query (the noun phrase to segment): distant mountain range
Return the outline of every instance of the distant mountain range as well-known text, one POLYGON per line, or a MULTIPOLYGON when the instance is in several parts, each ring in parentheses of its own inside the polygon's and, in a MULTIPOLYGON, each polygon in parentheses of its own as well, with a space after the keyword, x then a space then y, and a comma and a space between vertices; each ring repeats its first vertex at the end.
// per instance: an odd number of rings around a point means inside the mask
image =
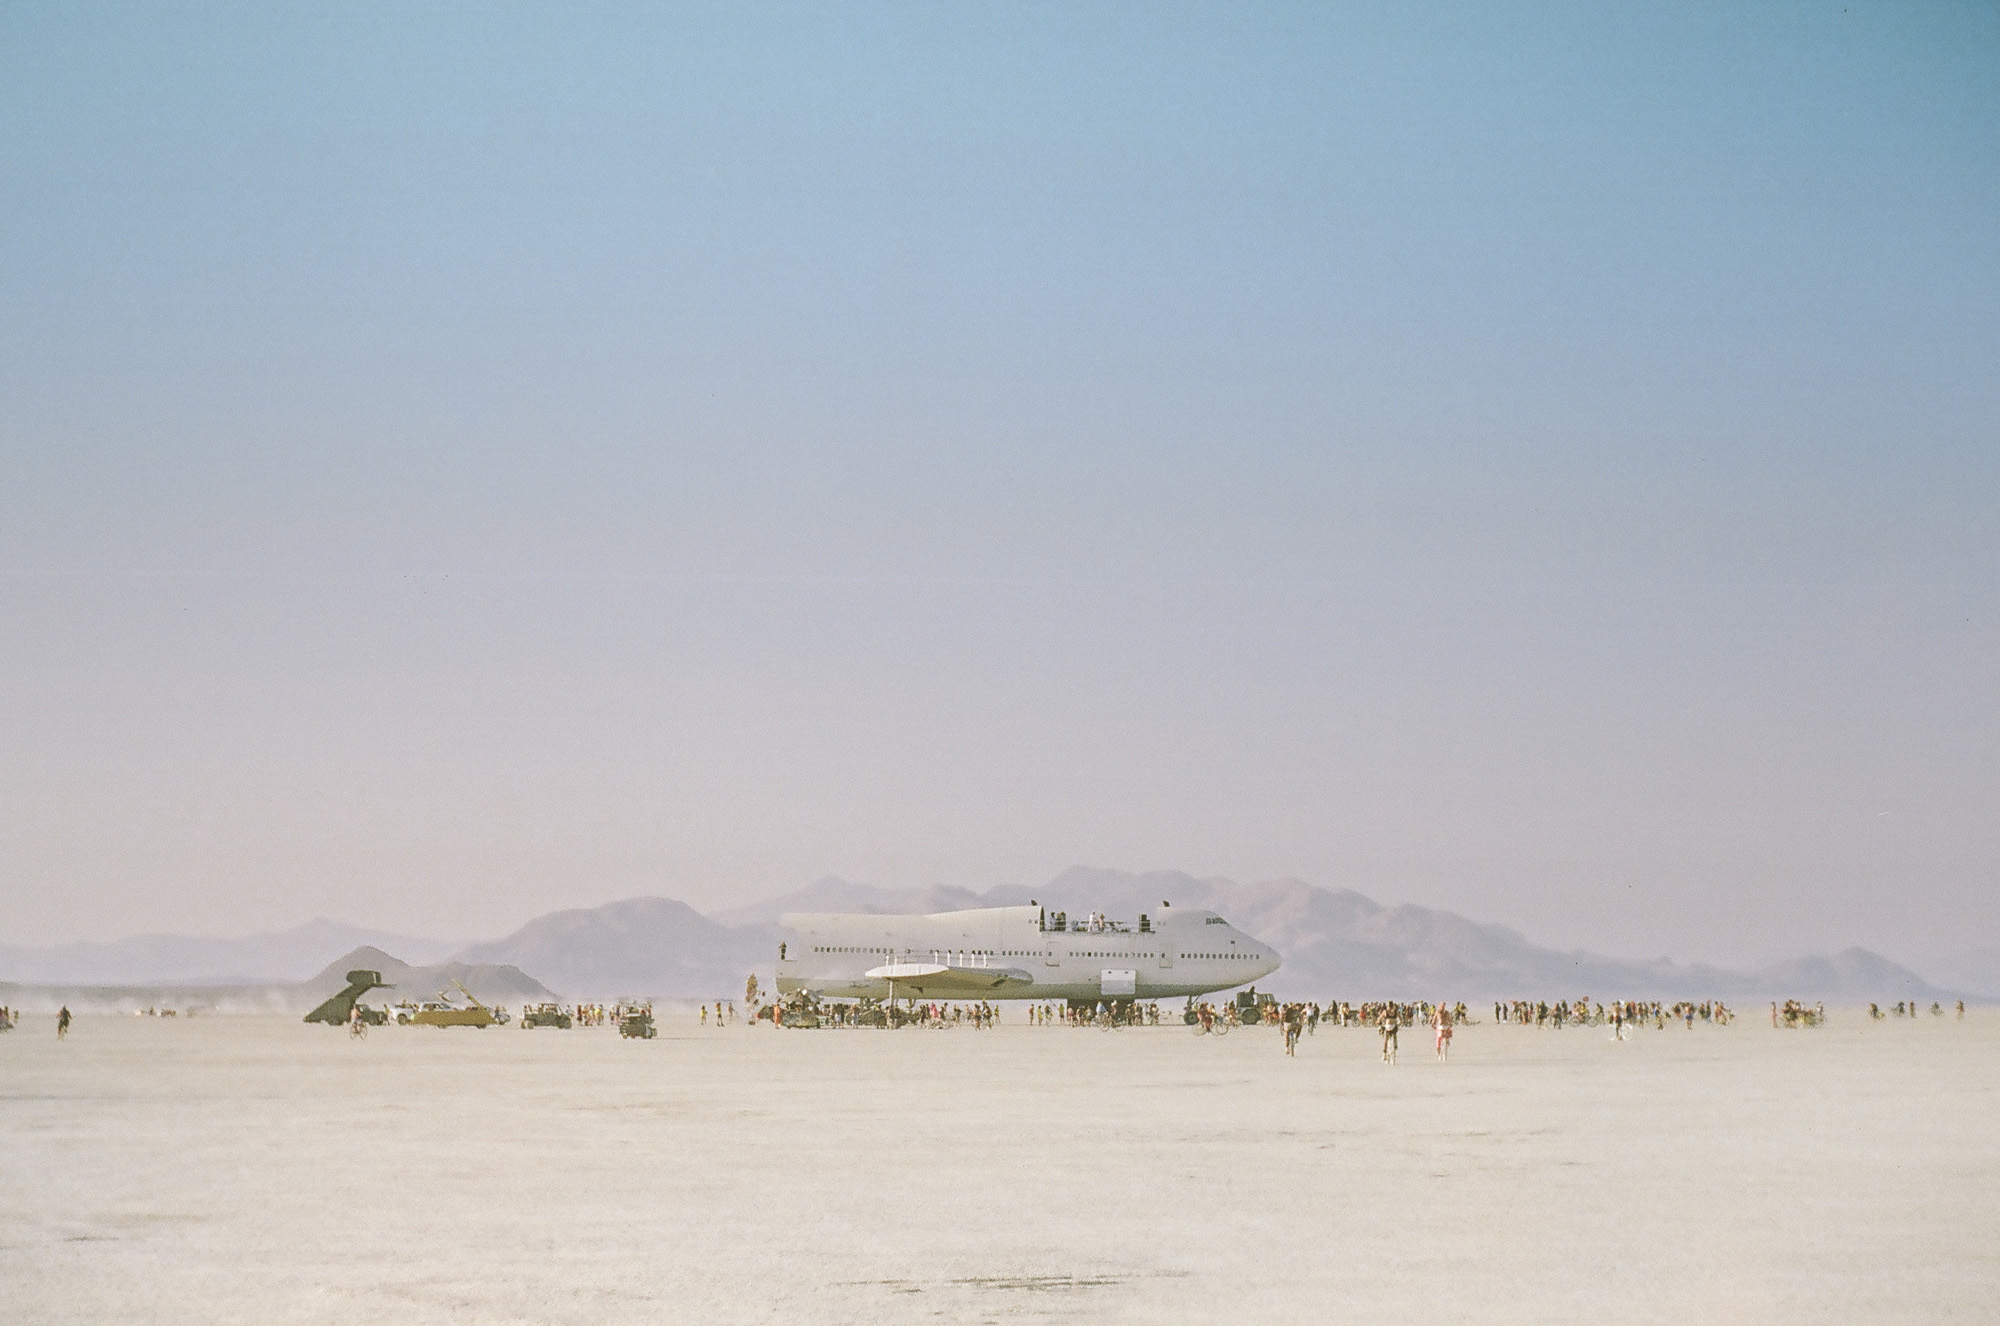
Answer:
POLYGON ((300 999, 312 1007, 345 987, 347 971, 361 969, 376 970, 392 989, 371 995, 371 1002, 423 1001, 443 996, 457 1003, 459 987, 484 1002, 505 1004, 554 1000, 554 992, 515 965, 458 960, 416 967, 378 949, 365 946, 341 956, 297 987, 300 999))
MULTIPOLYGON (((670 898, 644 897, 543 915, 502 939, 467 947, 363 931, 328 921, 243 940, 190 940, 164 936, 56 949, 0 948, 0 976, 22 983, 116 985, 170 981, 178 985, 242 983, 249 974, 296 981, 333 952, 369 945, 372 958, 348 951, 313 979, 331 980, 352 965, 404 970, 414 985, 441 984, 451 971, 512 972, 539 991, 543 985, 572 1000, 641 997, 733 998, 753 970, 769 988, 782 912, 843 911, 903 914, 1038 902, 1077 915, 1096 910, 1127 918, 1171 905, 1213 909, 1283 954, 1284 967, 1266 983, 1277 992, 1324 999, 1554 997, 1875 1000, 1949 1000, 1961 990, 1994 990, 1994 968, 1971 961, 1944 990, 1883 956, 1859 948, 1742 971, 1658 959, 1637 961, 1539 947, 1508 927, 1476 923, 1454 913, 1411 905, 1385 907, 1353 890, 1327 890, 1291 878, 1248 884, 1175 872, 1136 873, 1076 867, 1037 889, 1001 887, 982 893, 951 886, 895 890, 826 877, 787 895, 709 916, 670 898), (453 951, 460 967, 407 968, 388 952, 433 960, 453 951)), ((512 999, 547 997, 521 989, 512 999)))
MULTIPOLYGON (((1130 916, 1164 902, 1212 909, 1280 952, 1286 965, 1267 982, 1275 990, 1311 997, 1495 998, 1591 995, 1596 998, 1800 998, 1839 1001, 1953 997, 1891 960, 1856 947, 1831 958, 1808 957, 1749 972, 1658 959, 1635 961, 1540 947, 1506 926, 1476 923, 1454 913, 1411 905, 1385 907, 1353 890, 1326 890, 1291 878, 1248 884, 1171 872, 1142 874, 1076 867, 1031 893, 1039 902, 1075 913, 1092 909, 1130 916)), ((983 895, 978 905, 1005 905, 1029 900, 1031 890, 1000 888, 983 895)))
POLYGON ((300 981, 337 953, 366 945, 401 954, 406 960, 419 963, 443 960, 464 947, 463 941, 443 941, 362 928, 322 918, 289 930, 230 939, 145 935, 104 943, 77 943, 45 948, 0 945, 0 979, 32 984, 129 985, 162 984, 240 985, 300 981))
POLYGON ((553 992, 514 966, 456 961, 416 967, 372 946, 358 946, 302 981, 218 982, 200 980, 133 982, 0 982, 0 1004, 29 1012, 47 1012, 66 1005, 74 1012, 127 1012, 144 1008, 230 1012, 279 1012, 304 1014, 347 984, 346 972, 357 969, 376 970, 392 988, 371 997, 382 1002, 423 1001, 445 994, 456 1001, 460 985, 483 1002, 506 1004, 554 999, 553 992))
POLYGON ((770 989, 776 946, 775 927, 727 927, 678 901, 664 898, 634 898, 591 909, 559 911, 531 921, 506 938, 466 949, 462 956, 469 961, 512 964, 526 970, 572 998, 605 999, 657 996, 732 997, 741 993, 748 972, 761 971, 760 982, 770 989))

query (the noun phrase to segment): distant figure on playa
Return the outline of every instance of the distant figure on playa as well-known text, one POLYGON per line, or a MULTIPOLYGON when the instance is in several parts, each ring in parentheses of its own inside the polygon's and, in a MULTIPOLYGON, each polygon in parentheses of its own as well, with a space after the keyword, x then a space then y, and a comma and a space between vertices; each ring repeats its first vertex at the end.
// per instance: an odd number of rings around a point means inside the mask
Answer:
POLYGON ((1399 1019, 1394 1011, 1385 1012, 1379 1024, 1379 1028, 1383 1043, 1382 1060, 1386 1063, 1395 1064, 1397 1055, 1399 1026, 1399 1019))
POLYGON ((351 1040, 365 1038, 367 1031, 367 1023, 361 1006, 358 1002, 350 1007, 349 1020, 349 1031, 351 1040))
POLYGON ((1956 1003, 1956 1017, 1961 1020, 1965 1017, 1965 1005, 1963 999, 1959 999, 1956 1003))
POLYGON ((57 1022, 57 1032, 59 1040, 66 1039, 72 1020, 72 1014, 65 1004, 59 1011, 57 1022))
POLYGON ((1436 1056, 1441 1062, 1446 1060, 1453 1033, 1453 1020, 1451 1011, 1441 1003, 1437 1010, 1434 1027, 1436 1056))
POLYGON ((1614 1040, 1623 1041, 1624 1006, 1621 1002, 1614 1005, 1611 1018, 1614 1029, 1614 1040))
POLYGON ((704 1002, 700 1007, 699 1022, 704 1028, 707 1024, 707 1006, 704 1002))

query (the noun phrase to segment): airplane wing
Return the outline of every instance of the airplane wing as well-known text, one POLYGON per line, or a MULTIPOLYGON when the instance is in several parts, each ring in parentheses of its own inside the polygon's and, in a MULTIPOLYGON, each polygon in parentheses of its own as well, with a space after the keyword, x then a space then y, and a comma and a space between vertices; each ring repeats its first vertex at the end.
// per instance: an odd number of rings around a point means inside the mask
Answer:
POLYGON ((865 972, 868 979, 888 981, 899 995, 936 995, 946 997, 970 997, 1003 989, 1034 984, 1033 974, 1018 968, 935 962, 904 962, 888 963, 865 972))

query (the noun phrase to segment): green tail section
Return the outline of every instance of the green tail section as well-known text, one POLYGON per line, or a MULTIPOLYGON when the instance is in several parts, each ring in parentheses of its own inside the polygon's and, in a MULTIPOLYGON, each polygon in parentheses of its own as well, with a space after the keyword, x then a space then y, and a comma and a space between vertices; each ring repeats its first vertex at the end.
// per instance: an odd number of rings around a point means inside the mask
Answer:
POLYGON ((341 1025, 348 1021, 354 1004, 362 995, 376 988, 390 988, 382 981, 380 971, 358 969, 349 971, 346 976, 349 983, 346 988, 323 1003, 305 1016, 304 1021, 308 1023, 318 1022, 330 1025, 341 1025))

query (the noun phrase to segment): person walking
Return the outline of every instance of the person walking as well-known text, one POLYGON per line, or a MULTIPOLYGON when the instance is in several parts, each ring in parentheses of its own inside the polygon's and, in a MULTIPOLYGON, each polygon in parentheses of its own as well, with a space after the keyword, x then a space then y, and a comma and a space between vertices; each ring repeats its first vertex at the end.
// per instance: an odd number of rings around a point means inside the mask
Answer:
POLYGON ((1379 1030, 1383 1041, 1382 1061, 1391 1064, 1396 1062, 1400 1018, 1392 1009, 1384 1013, 1379 1024, 1379 1030))
POLYGON ((1434 1026, 1436 1057, 1441 1062, 1446 1061, 1450 1044, 1453 1034, 1453 1016, 1451 1010, 1441 1003, 1437 1009, 1434 1026))
POLYGON ((57 1020, 57 1032, 59 1040, 66 1039, 72 1020, 72 1014, 65 1004, 60 1009, 57 1020))

